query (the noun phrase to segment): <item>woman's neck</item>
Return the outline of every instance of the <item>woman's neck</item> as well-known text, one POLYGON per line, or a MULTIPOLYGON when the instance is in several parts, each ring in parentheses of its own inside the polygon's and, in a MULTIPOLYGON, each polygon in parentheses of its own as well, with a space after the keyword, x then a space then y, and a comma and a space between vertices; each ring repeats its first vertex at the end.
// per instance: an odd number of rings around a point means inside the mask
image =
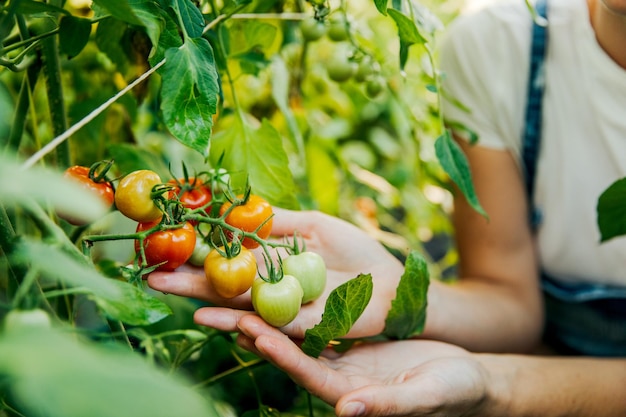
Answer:
POLYGON ((622 0, 587 0, 590 12, 591 24, 594 29, 598 43, 613 60, 622 68, 626 69, 626 1, 622 0))

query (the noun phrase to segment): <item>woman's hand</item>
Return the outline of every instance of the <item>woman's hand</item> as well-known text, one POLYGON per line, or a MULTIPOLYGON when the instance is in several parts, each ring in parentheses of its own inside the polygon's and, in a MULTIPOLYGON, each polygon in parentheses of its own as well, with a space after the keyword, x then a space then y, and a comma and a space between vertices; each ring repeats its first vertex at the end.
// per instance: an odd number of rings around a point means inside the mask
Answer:
POLYGON ((241 333, 237 340, 239 345, 264 358, 286 372, 295 382, 334 407, 338 416, 453 416, 486 415, 481 413, 488 402, 489 375, 472 354, 461 348, 440 342, 421 340, 364 343, 356 345, 341 355, 327 350, 319 360, 308 356, 283 333, 267 324, 258 317, 250 315, 240 319, 238 326, 241 333))
MULTIPOLYGON (((303 337, 305 330, 312 327, 320 321, 326 299, 332 290, 338 286, 362 273, 371 273, 374 284, 373 298, 363 314, 351 330, 347 337, 360 337, 378 334, 384 329, 384 321, 395 294, 396 287, 405 267, 379 243, 362 230, 346 221, 314 211, 293 211, 275 208, 272 235, 280 241, 286 236, 292 239, 295 232, 304 240, 307 250, 315 252, 323 257, 328 271, 327 287, 320 298, 304 306, 296 319, 281 330, 294 337, 303 337)), ((199 309, 194 319, 201 324, 228 331, 234 331, 239 318, 252 310, 249 292, 233 299, 223 299, 215 293, 206 279, 202 269, 185 266, 173 273, 155 272, 148 277, 148 284, 156 290, 203 300, 228 308, 210 307, 199 309)), ((259 266, 263 266, 260 249, 256 249, 259 266)))

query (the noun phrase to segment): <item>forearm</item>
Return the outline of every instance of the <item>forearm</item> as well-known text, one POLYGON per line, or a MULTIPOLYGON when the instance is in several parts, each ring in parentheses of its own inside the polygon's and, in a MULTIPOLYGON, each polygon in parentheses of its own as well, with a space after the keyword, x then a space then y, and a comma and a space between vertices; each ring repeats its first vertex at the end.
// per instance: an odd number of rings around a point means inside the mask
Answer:
POLYGON ((516 289, 508 286, 477 280, 464 279, 452 284, 448 284, 437 281, 432 282, 428 294, 428 305, 426 326, 423 336, 455 344, 476 352, 528 352, 536 346, 540 338, 543 319, 541 295, 537 288, 534 293, 531 287, 516 289))
POLYGON ((554 417, 587 417, 591 416, 604 417, 623 417, 626 413, 626 397, 624 393, 626 385, 626 359, 568 358, 540 357, 513 355, 487 355, 475 355, 487 371, 490 389, 483 416, 497 416, 524 417, 531 416, 554 417))

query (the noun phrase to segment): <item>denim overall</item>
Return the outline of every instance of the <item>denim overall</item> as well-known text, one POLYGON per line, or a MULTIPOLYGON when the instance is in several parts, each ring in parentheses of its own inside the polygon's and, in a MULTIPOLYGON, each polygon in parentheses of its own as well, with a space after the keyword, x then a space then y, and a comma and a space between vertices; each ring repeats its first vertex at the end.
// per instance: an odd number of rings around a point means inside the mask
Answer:
MULTIPOLYGON (((593 284, 571 284, 559 282, 542 273, 542 286, 544 294, 546 318, 544 333, 544 342, 559 353, 566 355, 611 356, 626 356, 626 287, 616 287, 593 284)), ((541 135, 544 60, 547 43, 547 28, 534 22, 533 26, 526 115, 522 154, 523 161, 526 171, 526 190, 531 206, 531 224, 535 229, 541 221, 541 214, 532 204, 536 163, 538 158, 541 135)), ((547 7, 546 0, 539 0, 535 6, 538 14, 543 17, 547 18, 547 7)))

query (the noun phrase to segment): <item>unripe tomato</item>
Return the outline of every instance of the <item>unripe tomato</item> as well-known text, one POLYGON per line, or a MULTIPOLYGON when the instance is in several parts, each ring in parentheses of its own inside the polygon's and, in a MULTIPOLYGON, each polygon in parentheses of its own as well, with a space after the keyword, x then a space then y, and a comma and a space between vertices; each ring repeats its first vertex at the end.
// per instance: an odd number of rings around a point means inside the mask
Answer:
POLYGON ((305 304, 318 298, 323 292, 325 288, 327 279, 327 272, 324 260, 319 254, 308 251, 288 256, 282 262, 282 266, 284 274, 294 276, 301 284, 303 291, 302 303, 305 304))
POLYGON ((150 170, 137 170, 127 175, 120 180, 115 195, 115 203, 118 210, 127 217, 138 222, 148 222, 161 219, 163 213, 154 203, 151 197, 152 190, 154 186, 162 183, 161 179, 158 174, 150 170))
POLYGON ((282 279, 277 282, 272 282, 266 281, 260 278, 255 279, 252 285, 251 296, 254 309, 267 323, 275 327, 282 327, 294 320, 300 310, 302 303, 303 291, 302 287, 297 279, 290 275, 283 275, 282 279))
POLYGON ((207 255, 211 252, 213 248, 211 244, 207 243, 201 235, 196 234, 196 243, 192 254, 188 262, 193 265, 199 267, 203 266, 207 255))
MULTIPOLYGON (((110 209, 112 207, 115 200, 115 193, 112 185, 109 181, 96 182, 89 177, 90 168, 83 166, 76 165, 66 169, 64 173, 64 177, 73 181, 82 186, 82 188, 98 196, 106 207, 110 209)), ((59 213, 59 216, 63 218, 71 224, 76 225, 81 225, 85 223, 78 219, 59 213)))
MULTIPOLYGON (((237 255, 231 258, 224 257, 218 250, 211 251, 207 256, 204 263, 204 268, 206 277, 217 294, 224 298, 233 298, 246 292, 251 286, 256 276, 257 270, 256 258, 252 252, 241 245, 240 251, 237 255)), ((220 250, 225 250, 222 246, 220 250)))
MULTIPOLYGON (((165 262, 157 268, 157 270, 168 271, 172 271, 185 263, 191 256, 194 250, 196 242, 196 232, 192 225, 187 221, 182 227, 174 229, 167 229, 151 233, 144 241, 144 249, 147 262, 149 266, 153 266, 165 262)), ((142 222, 137 225, 137 232, 141 232, 149 229, 159 224, 159 219, 151 222, 142 222)), ((140 250, 139 240, 135 240, 135 250, 138 254, 140 250)))
MULTIPOLYGON (((273 219, 272 218, 273 213, 272 208, 268 201, 259 196, 251 193, 246 204, 234 207, 225 219, 226 223, 243 231, 248 232, 254 232, 258 227, 257 236, 262 239, 266 239, 271 232, 273 219)), ((249 249, 255 248, 259 246, 258 242, 250 238, 246 238, 242 240, 242 245, 249 249)), ((224 214, 233 203, 225 202, 220 209, 220 215, 224 214)), ((243 198, 243 195, 238 195, 238 199, 243 198)))
POLYGON ((386 86, 385 80, 380 76, 376 76, 371 78, 366 81, 365 86, 366 93, 369 97, 374 98, 381 94, 386 86))
POLYGON ((314 41, 320 39, 326 32, 326 27, 323 22, 321 22, 313 17, 309 17, 301 21, 299 26, 304 40, 309 41, 314 41))
POLYGON ((327 73, 330 79, 336 82, 344 82, 348 80, 352 77, 355 72, 357 67, 355 63, 349 60, 347 56, 339 55, 335 55, 327 62, 326 67, 327 73))
POLYGON ((38 308, 28 310, 12 310, 7 313, 4 319, 3 327, 5 332, 10 332, 26 328, 47 328, 51 327, 51 320, 49 314, 45 311, 38 308))
POLYGON ((337 42, 341 42, 347 40, 349 37, 348 27, 344 16, 340 17, 336 17, 330 20, 329 26, 327 31, 327 35, 330 40, 337 42))

